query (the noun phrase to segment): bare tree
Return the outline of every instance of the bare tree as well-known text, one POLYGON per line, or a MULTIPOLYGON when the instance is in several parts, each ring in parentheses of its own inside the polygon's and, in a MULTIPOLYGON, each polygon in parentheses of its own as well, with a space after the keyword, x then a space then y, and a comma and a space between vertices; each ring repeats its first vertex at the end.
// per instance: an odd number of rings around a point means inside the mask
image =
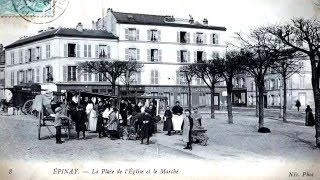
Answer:
POLYGON ((126 65, 124 74, 120 78, 121 80, 125 86, 126 87, 126 91, 127 95, 130 95, 129 90, 130 85, 136 81, 136 78, 134 77, 136 74, 141 72, 143 67, 144 67, 143 64, 140 63, 136 61, 128 61, 126 65))
POLYGON ((78 63, 77 67, 78 69, 88 73, 94 73, 98 74, 99 73, 103 75, 111 84, 112 88, 112 94, 115 95, 116 93, 116 81, 120 76, 126 72, 128 64, 128 62, 122 61, 113 60, 115 61, 98 60, 100 61, 90 61, 82 62, 78 63))
POLYGON ((195 73, 195 75, 199 78, 201 78, 210 90, 211 92, 211 118, 214 119, 215 117, 214 101, 215 85, 219 82, 221 82, 221 78, 222 79, 219 73, 219 69, 217 65, 214 60, 207 60, 205 61, 200 62, 202 63, 198 63, 190 65, 190 70, 195 73))
POLYGON ((264 80, 268 70, 274 63, 277 58, 277 53, 269 49, 270 43, 275 41, 272 41, 272 37, 261 28, 254 29, 246 38, 241 33, 237 33, 237 37, 240 42, 242 47, 243 47, 242 51, 243 55, 247 58, 243 63, 245 69, 255 80, 258 91, 259 115, 259 128, 264 127, 264 99, 265 85, 264 80))
POLYGON ((214 61, 218 69, 220 74, 225 81, 227 86, 227 99, 228 119, 228 123, 231 124, 233 123, 232 104, 232 100, 231 100, 233 88, 233 78, 242 71, 241 67, 244 57, 245 59, 247 58, 243 56, 243 54, 238 51, 233 50, 235 51, 229 51, 227 52, 225 57, 222 58, 216 57, 214 61))
POLYGON ((196 73, 192 70, 194 65, 192 64, 188 64, 190 65, 185 65, 180 67, 179 70, 180 73, 182 73, 187 82, 188 88, 188 107, 191 111, 192 106, 191 103, 191 96, 192 98, 191 93, 192 95, 191 89, 191 85, 193 77, 195 77, 196 73))
POLYGON ((315 115, 316 127, 315 125, 316 133, 316 144, 320 149, 320 90, 319 86, 320 76, 320 65, 319 61, 320 57, 320 21, 316 19, 308 19, 298 18, 291 21, 291 22, 284 25, 276 25, 268 27, 268 32, 270 33, 280 40, 284 44, 290 47, 295 51, 300 52, 308 57, 311 64, 311 72, 312 76, 311 80, 313 88, 314 99, 315 103, 315 115))

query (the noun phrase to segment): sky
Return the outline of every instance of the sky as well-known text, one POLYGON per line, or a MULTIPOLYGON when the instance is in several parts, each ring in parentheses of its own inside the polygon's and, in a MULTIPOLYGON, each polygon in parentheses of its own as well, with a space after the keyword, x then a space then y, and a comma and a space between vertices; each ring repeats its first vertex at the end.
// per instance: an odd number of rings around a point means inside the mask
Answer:
POLYGON ((8 45, 23 36, 28 36, 36 34, 38 30, 45 29, 48 27, 69 27, 74 28, 79 21, 88 29, 92 28, 92 20, 96 20, 102 16, 103 12, 110 8, 116 11, 148 14, 171 15, 178 18, 189 18, 189 14, 192 15, 195 21, 202 22, 203 18, 207 18, 210 25, 219 26, 223 26, 227 28, 227 35, 231 41, 234 32, 240 32, 247 33, 252 29, 259 26, 288 21, 293 17, 311 17, 320 14, 320 8, 314 5, 316 0, 195 0, 163 0, 159 1, 149 0, 68 0, 69 3, 64 13, 56 20, 48 24, 36 24, 28 22, 19 17, 14 17, 8 18, 0 17, 0 44, 8 45))

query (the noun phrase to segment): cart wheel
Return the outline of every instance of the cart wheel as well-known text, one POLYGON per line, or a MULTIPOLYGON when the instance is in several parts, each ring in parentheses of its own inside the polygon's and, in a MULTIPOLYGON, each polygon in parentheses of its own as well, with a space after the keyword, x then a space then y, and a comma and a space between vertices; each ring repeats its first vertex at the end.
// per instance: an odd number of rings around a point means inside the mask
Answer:
POLYGON ((206 146, 207 144, 208 136, 207 138, 206 134, 201 134, 199 140, 200 138, 200 143, 201 145, 206 146))
POLYGON ((29 99, 31 100, 27 100, 22 107, 21 111, 22 109, 22 111, 25 115, 32 114, 32 111, 33 99, 29 99))

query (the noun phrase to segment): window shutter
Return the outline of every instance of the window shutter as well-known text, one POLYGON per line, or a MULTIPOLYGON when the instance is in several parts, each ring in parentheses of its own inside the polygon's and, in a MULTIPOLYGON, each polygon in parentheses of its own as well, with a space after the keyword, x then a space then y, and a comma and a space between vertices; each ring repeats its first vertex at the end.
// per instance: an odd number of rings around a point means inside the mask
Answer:
POLYGON ((140 49, 136 49, 137 51, 137 61, 141 60, 140 59, 140 49))
POLYGON ((139 30, 137 28, 136 33, 136 40, 139 40, 139 30))
POLYGON ((187 36, 187 43, 190 43, 190 33, 188 31, 187 36))
POLYGON ((53 68, 54 67, 50 66, 50 71, 52 79, 53 81, 53 68))
POLYGON ((80 57, 80 45, 78 44, 76 44, 76 57, 80 57))
POLYGON ((147 61, 151 61, 151 49, 147 49, 147 61))
POLYGON ((25 62, 28 62, 28 50, 25 50, 25 62))
POLYGON ((162 60, 162 50, 158 50, 158 57, 160 63, 162 60))
POLYGON ((20 84, 21 80, 20 79, 20 71, 17 71, 17 84, 20 84))
POLYGON ((46 76, 47 72, 46 74, 46 68, 44 66, 43 71, 43 83, 47 82, 46 81, 46 76))
POLYGON ((32 69, 31 76, 31 81, 34 82, 35 82, 35 73, 34 69, 32 69))
POLYGON ((63 81, 66 82, 67 82, 67 66, 63 66, 63 81))
POLYGON ((151 79, 151 84, 154 84, 154 70, 151 70, 151 77, 150 75, 151 79))
POLYGON ((137 75, 137 84, 141 84, 141 72, 138 72, 137 75))
POLYGON ((31 51, 31 61, 35 61, 35 48, 32 48, 31 51))
POLYGON ((196 38, 196 33, 193 33, 193 42, 196 43, 197 43, 196 38))
POLYGON ((111 59, 111 50, 110 46, 111 45, 107 46, 107 58, 110 59, 111 59))
POLYGON ((84 72, 82 71, 77 68, 76 71, 77 76, 75 77, 77 77, 77 81, 80 82, 81 82, 81 74, 84 72))
POLYGON ((96 73, 94 74, 95 78, 95 81, 98 82, 99 80, 98 73, 96 73))
POLYGON ((97 45, 95 45, 95 58, 99 58, 99 46, 97 45))
POLYGON ((161 31, 160 30, 156 31, 158 32, 158 40, 160 43, 161 39, 161 31))
POLYGON ((202 57, 203 60, 206 60, 207 56, 206 52, 203 52, 202 57))
POLYGON ((151 39, 151 30, 147 30, 147 38, 149 42, 151 39))
POLYGON ((177 62, 181 62, 180 51, 177 51, 177 62))
POLYGON ((177 35, 177 42, 180 43, 180 32, 178 30, 177 35))
POLYGON ((159 79, 160 79, 159 75, 159 71, 157 69, 155 72, 155 84, 159 84, 159 79))
POLYGON ((129 29, 125 29, 125 40, 129 40, 129 29))
POLYGON ((206 34, 203 34, 203 44, 207 44, 206 39, 206 34))
POLYGON ((178 69, 176 72, 176 83, 179 84, 180 84, 180 73, 178 69))
POLYGON ((27 80, 27 78, 28 70, 24 70, 26 71, 23 71, 23 72, 24 81, 23 79, 24 83, 28 83, 27 80))
POLYGON ((88 47, 88 57, 92 58, 90 57, 92 57, 92 47, 91 46, 93 45, 89 44, 88 47))
POLYGON ((84 47, 84 57, 88 57, 88 45, 85 44, 84 47))
POLYGON ((217 33, 215 36, 215 44, 219 44, 219 35, 217 33))
POLYGON ((194 51, 194 63, 197 63, 197 51, 194 51))
POLYGON ((39 60, 43 59, 42 58, 42 47, 40 45, 39 50, 39 60))
POLYGON ((213 34, 210 34, 210 44, 214 44, 213 39, 213 34))
POLYGON ((190 62, 190 51, 188 51, 187 54, 187 62, 190 62))
POLYGON ((125 60, 127 60, 128 62, 129 58, 129 49, 127 47, 125 50, 125 60))
POLYGON ((66 44, 64 44, 64 57, 68 57, 68 45, 66 44))

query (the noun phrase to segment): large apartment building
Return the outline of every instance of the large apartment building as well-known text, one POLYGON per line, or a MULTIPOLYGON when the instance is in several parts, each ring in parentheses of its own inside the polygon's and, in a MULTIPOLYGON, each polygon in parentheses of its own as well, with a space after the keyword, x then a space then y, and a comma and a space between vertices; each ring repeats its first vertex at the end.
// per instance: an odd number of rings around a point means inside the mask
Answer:
POLYGON ((82 25, 78 24, 75 28, 49 28, 46 30, 39 31, 36 35, 28 37, 24 37, 6 47, 6 87, 11 87, 19 84, 32 82, 44 84, 51 83, 56 83, 58 91, 62 90, 79 89, 86 89, 90 91, 98 92, 99 91, 107 93, 110 88, 105 81, 107 81, 102 75, 96 74, 88 74, 78 71, 76 67, 78 62, 100 59, 102 57, 110 59, 117 59, 118 43, 118 38, 112 34, 102 30, 90 30, 84 29, 82 25))
MULTIPOLYGON (((138 76, 136 84, 131 87, 132 93, 141 94, 162 95, 167 96, 170 105, 174 104, 175 100, 179 100, 183 106, 187 106, 188 94, 186 83, 182 73, 179 72, 179 67, 186 64, 200 61, 211 58, 213 56, 223 56, 226 50, 224 42, 226 27, 211 26, 205 17, 201 23, 196 21, 191 17, 187 19, 176 18, 172 16, 129 13, 118 12, 108 9, 106 16, 92 23, 94 29, 105 29, 119 38, 118 47, 118 56, 119 60, 136 60, 144 64, 143 71, 138 76)), ((210 106, 211 99, 209 90, 201 79, 194 79, 192 82, 192 104, 195 106, 210 106)), ((218 85, 214 99, 216 109, 218 109, 223 101, 224 97, 222 92, 225 88, 224 84, 218 85)))

